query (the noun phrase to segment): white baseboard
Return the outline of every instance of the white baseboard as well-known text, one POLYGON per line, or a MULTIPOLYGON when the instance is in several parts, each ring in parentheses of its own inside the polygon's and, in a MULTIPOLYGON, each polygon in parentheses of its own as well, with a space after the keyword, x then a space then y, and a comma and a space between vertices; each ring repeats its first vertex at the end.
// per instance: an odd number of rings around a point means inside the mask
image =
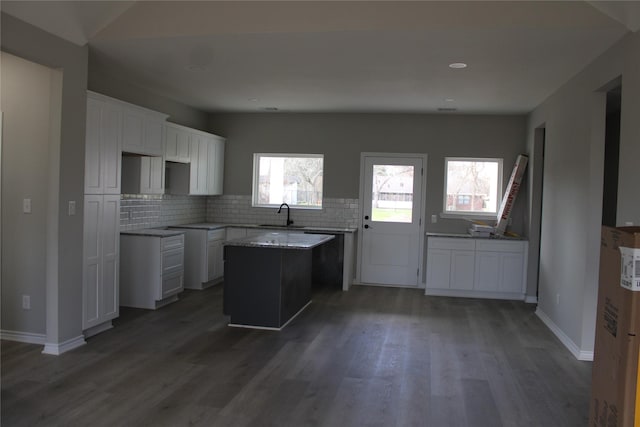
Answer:
POLYGON ((86 344, 83 334, 76 337, 65 341, 61 343, 45 343, 42 353, 52 355, 60 355, 64 353, 79 347, 86 344))
POLYGON ((535 313, 573 355, 577 360, 586 361, 593 361, 593 351, 589 351, 581 350, 542 310, 538 307, 535 313))
POLYGON ((538 299, 537 296, 528 296, 528 294, 525 298, 524 302, 528 304, 536 304, 538 303, 538 299))
POLYGON ((46 334, 40 334, 24 332, 1 330, 0 333, 0 338, 4 340, 20 342, 32 344, 44 345, 46 340, 46 334))

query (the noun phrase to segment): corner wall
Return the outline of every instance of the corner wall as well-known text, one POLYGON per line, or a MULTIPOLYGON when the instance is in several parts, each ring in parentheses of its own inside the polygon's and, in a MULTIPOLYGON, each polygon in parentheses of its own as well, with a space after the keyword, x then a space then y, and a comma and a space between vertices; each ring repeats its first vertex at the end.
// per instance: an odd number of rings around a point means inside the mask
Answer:
MULTIPOLYGON (((46 343, 56 347, 82 338, 82 250, 83 216, 80 208, 76 215, 70 216, 66 213, 68 201, 75 201, 77 207, 83 206, 84 153, 88 48, 79 47, 47 33, 8 15, 2 13, 0 44, 3 51, 50 68, 62 70, 62 98, 60 130, 59 166, 59 181, 52 186, 58 188, 59 194, 56 210, 57 216, 57 239, 52 243, 57 251, 57 260, 50 270, 56 270, 56 277, 51 279, 52 286, 47 285, 46 303, 47 307, 46 343)), ((36 246, 43 241, 31 242, 36 246)), ((7 285, 3 279, 2 286, 7 285)), ((3 184, 9 181, 6 177, 3 184)))
MULTIPOLYGON (((640 220, 640 204, 637 197, 638 168, 630 166, 639 159, 640 110, 640 33, 629 34, 554 93, 529 115, 527 128, 527 150, 533 152, 536 129, 542 125, 546 128, 541 224, 538 313, 578 359, 590 360, 593 356, 598 281, 604 154, 604 132, 606 97, 601 88, 622 74, 623 100, 622 115, 626 118, 621 125, 621 158, 620 181, 635 185, 619 185, 618 223, 629 218, 640 220)), ((529 228, 535 227, 536 206, 529 205, 529 228)), ((528 295, 535 295, 535 283, 529 283, 528 295)), ((530 168, 529 192, 533 181, 530 168)), ((536 268, 536 264, 530 262, 530 268, 536 268)))

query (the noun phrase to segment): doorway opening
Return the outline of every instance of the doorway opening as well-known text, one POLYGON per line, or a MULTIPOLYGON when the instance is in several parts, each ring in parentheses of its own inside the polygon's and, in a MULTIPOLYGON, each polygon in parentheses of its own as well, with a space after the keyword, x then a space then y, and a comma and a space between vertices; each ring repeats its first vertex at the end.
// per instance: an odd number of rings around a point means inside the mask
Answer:
POLYGON ((602 206, 602 225, 612 227, 616 227, 617 211, 618 183, 620 140, 620 129, 621 107, 622 87, 619 83, 617 86, 607 91, 606 96, 605 148, 604 159, 603 193, 602 206))

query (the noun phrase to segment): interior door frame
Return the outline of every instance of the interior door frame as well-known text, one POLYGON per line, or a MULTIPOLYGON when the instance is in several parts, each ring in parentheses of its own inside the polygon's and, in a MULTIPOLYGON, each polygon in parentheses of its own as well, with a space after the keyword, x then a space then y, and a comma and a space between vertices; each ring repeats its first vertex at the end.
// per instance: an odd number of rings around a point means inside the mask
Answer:
POLYGON ((422 200, 419 210, 420 214, 419 231, 421 237, 419 240, 419 247, 418 284, 417 289, 424 289, 426 285, 424 278, 425 259, 424 255, 425 239, 425 218, 427 194, 427 165, 428 155, 425 153, 397 153, 375 152, 361 152, 360 157, 359 205, 358 234, 357 244, 356 273, 353 284, 358 285, 368 285, 390 287, 394 287, 394 285, 362 283, 361 280, 363 233, 364 192, 365 182, 365 158, 369 157, 392 158, 418 158, 422 160, 421 182, 422 200))

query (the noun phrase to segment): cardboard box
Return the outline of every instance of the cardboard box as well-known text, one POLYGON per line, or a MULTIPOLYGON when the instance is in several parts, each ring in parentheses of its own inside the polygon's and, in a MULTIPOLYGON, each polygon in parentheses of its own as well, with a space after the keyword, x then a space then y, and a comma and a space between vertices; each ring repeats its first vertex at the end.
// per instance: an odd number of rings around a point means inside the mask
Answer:
POLYGON ((601 239, 600 268, 594 358, 593 366, 590 417, 590 427, 640 427, 640 401, 639 382, 640 314, 640 291, 634 291, 622 285, 628 280, 629 274, 635 274, 635 263, 632 269, 628 257, 635 255, 634 249, 640 249, 640 227, 623 227, 617 228, 603 227, 601 239), (622 264, 624 258, 628 265, 622 264))
POLYGON ((500 235, 504 235, 514 203, 517 196, 528 161, 528 156, 524 155, 519 155, 516 160, 514 167, 498 212, 496 225, 495 228, 495 234, 500 235))

